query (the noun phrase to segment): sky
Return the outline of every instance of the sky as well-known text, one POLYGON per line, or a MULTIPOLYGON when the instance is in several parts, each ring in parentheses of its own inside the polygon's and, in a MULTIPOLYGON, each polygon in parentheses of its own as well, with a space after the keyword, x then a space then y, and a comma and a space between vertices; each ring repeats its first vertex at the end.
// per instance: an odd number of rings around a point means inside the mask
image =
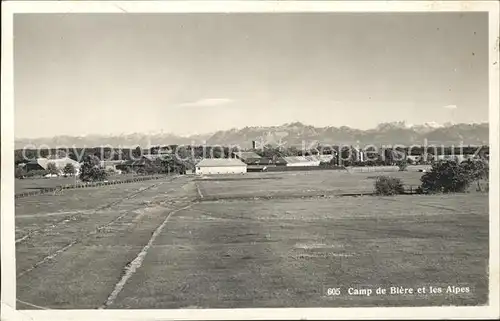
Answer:
POLYGON ((363 129, 373 128, 380 122, 403 121, 412 124, 428 122, 488 122, 488 13, 464 13, 343 13, 133 14, 16 14, 14 23, 15 138, 28 138, 73 135, 163 132, 181 135, 198 134, 248 126, 269 126, 298 121, 315 126, 347 126, 363 129))

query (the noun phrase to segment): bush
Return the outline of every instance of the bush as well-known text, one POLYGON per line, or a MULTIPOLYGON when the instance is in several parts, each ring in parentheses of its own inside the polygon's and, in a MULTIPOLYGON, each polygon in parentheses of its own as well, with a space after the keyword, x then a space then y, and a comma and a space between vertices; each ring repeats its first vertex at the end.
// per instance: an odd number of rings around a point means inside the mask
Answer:
POLYGON ((433 193, 442 193, 465 192, 471 184, 472 176, 470 171, 467 166, 463 166, 454 161, 441 161, 433 163, 430 171, 425 173, 421 178, 421 191, 426 194, 433 193))
POLYGON ((15 178, 21 179, 27 176, 25 175, 27 174, 24 168, 20 167, 16 167, 15 172, 15 178))
POLYGON ((375 184, 375 194, 380 195, 391 195, 404 194, 404 187, 402 182, 401 179, 397 178, 384 176, 381 176, 376 179, 375 184))

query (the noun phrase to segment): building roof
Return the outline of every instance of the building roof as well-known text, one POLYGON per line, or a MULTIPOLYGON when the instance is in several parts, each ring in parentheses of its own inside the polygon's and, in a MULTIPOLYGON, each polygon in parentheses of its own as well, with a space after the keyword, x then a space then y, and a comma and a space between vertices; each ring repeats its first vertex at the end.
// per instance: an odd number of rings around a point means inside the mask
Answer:
POLYGON ((334 155, 312 155, 314 156, 309 156, 323 163, 327 163, 331 161, 334 157, 334 155))
POLYGON ((320 160, 318 156, 290 156, 288 157, 283 157, 287 164, 301 163, 320 162, 320 160))
POLYGON ((268 165, 247 165, 247 168, 263 168, 276 167, 276 165, 272 164, 268 165))
POLYGON ((251 159, 260 159, 261 157, 261 156, 254 152, 245 152, 240 151, 236 152, 233 152, 233 156, 234 155, 240 159, 244 160, 251 159))
POLYGON ((104 167, 107 166, 113 166, 122 164, 126 161, 122 160, 102 160, 104 161, 100 161, 100 166, 104 167))
POLYGON ((268 158, 260 157, 262 158, 251 159, 247 159, 246 162, 249 165, 262 165, 273 164, 273 159, 269 158, 268 158))
POLYGON ((247 168, 247 170, 262 170, 266 169, 270 167, 277 167, 274 165, 269 166, 263 165, 248 165, 247 168))
POLYGON ((50 163, 54 163, 58 169, 63 169, 68 163, 72 164, 76 167, 80 167, 80 164, 76 161, 67 157, 63 157, 65 158, 53 159, 43 158, 39 158, 35 161, 44 169, 47 170, 48 164, 50 163))
POLYGON ((213 158, 211 159, 207 158, 202 160, 196 164, 196 167, 216 167, 237 166, 247 166, 245 163, 238 159, 230 158, 213 158))

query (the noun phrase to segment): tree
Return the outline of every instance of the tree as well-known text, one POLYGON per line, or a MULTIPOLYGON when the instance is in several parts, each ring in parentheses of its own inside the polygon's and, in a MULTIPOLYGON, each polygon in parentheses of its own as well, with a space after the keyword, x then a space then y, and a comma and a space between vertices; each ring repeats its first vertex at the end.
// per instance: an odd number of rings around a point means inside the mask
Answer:
POLYGON ((471 176, 468 169, 454 161, 437 161, 439 162, 434 162, 430 171, 425 173, 421 178, 421 191, 426 194, 431 193, 437 193, 441 192, 446 193, 461 192, 465 192, 470 185, 471 181, 471 176))
POLYGON ((78 159, 77 155, 73 152, 69 152, 68 158, 69 158, 75 161, 78 161, 78 159))
POLYGON ((132 171, 130 167, 128 166, 121 166, 120 169, 122 174, 127 174, 132 173, 132 171))
POLYGON ((346 167, 351 165, 353 162, 355 158, 355 152, 353 148, 345 146, 343 146, 340 151, 339 154, 340 155, 339 159, 339 163, 342 165, 346 166, 346 167))
POLYGON ((385 176, 381 176, 376 179, 375 184, 375 194, 380 195, 393 195, 404 194, 404 187, 402 182, 401 179, 392 177, 385 176))
POLYGON ((175 151, 175 155, 178 157, 182 159, 186 159, 190 158, 190 150, 183 146, 179 146, 175 151))
POLYGON ((332 166, 337 166, 339 165, 339 161, 338 156, 337 154, 334 154, 333 158, 330 160, 329 165, 332 166))
POLYGON ((58 158, 62 158, 67 157, 67 153, 66 151, 62 149, 59 149, 55 151, 56 157, 58 158))
POLYGON ((482 159, 473 160, 469 159, 470 160, 463 161, 460 165, 465 171, 469 177, 470 182, 476 182, 478 191, 482 190, 480 182, 482 180, 487 180, 489 176, 489 165, 487 161, 482 159))
POLYGON ((21 179, 25 177, 26 175, 26 170, 22 167, 18 167, 20 166, 16 167, 15 172, 15 178, 21 179))
MULTIPOLYGON (((26 160, 23 154, 23 150, 15 150, 14 157, 14 164, 16 165, 24 163, 26 160)), ((25 151, 25 155, 27 154, 25 151)))
POLYGON ((142 148, 141 150, 140 146, 138 146, 133 150, 132 151, 132 155, 133 159, 136 159, 141 157, 142 155, 142 148))
POLYGON ((408 166, 408 162, 405 160, 401 160, 397 162, 397 166, 399 167, 399 171, 406 171, 408 166))
POLYGON ((41 151, 40 149, 40 157, 45 158, 49 155, 50 155, 50 150, 46 149, 42 149, 41 151))
POLYGON ((63 169, 63 173, 70 176, 75 174, 76 173, 76 169, 74 165, 71 163, 67 163, 63 169))
POLYGON ((159 145, 157 146, 153 146, 151 147, 149 152, 151 153, 149 154, 158 154, 159 150, 160 150, 160 146, 159 145))
POLYGON ((58 174, 59 172, 59 170, 54 162, 49 162, 47 165, 47 169, 48 173, 54 175, 54 174, 58 174))
POLYGON ((80 180, 85 182, 92 181, 101 181, 107 179, 107 174, 105 170, 100 166, 100 161, 98 157, 92 155, 88 155, 85 159, 80 169, 80 180))
POLYGON ((150 175, 162 173, 163 169, 161 161, 157 160, 159 161, 147 162, 145 164, 144 169, 144 173, 150 175))
POLYGON ((385 165, 391 166, 389 165, 394 165, 396 156, 395 155, 395 151, 390 149, 384 149, 383 152, 383 158, 385 165))

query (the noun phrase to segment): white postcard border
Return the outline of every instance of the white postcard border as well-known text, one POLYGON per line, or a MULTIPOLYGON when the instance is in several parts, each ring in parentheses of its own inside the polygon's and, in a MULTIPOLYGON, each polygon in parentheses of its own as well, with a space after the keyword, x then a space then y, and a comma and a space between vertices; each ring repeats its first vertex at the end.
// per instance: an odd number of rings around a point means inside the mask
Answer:
POLYGON ((107 320, 168 320, 277 319, 426 319, 432 318, 465 319, 494 318, 499 316, 499 201, 499 119, 499 3, 495 1, 300 1, 91 1, 11 1, 2 3, 2 63, 1 80, 2 84, 1 119, 1 173, 1 273, 1 320, 87 320, 103 318, 107 320), (364 308, 282 308, 260 309, 207 309, 143 310, 15 310, 16 294, 15 244, 14 203, 14 151, 13 39, 13 14, 18 13, 95 13, 99 12, 120 13, 232 12, 448 12, 489 11, 489 72, 490 104, 489 109, 490 141, 490 261, 489 281, 490 285, 490 305, 474 307, 364 308))

